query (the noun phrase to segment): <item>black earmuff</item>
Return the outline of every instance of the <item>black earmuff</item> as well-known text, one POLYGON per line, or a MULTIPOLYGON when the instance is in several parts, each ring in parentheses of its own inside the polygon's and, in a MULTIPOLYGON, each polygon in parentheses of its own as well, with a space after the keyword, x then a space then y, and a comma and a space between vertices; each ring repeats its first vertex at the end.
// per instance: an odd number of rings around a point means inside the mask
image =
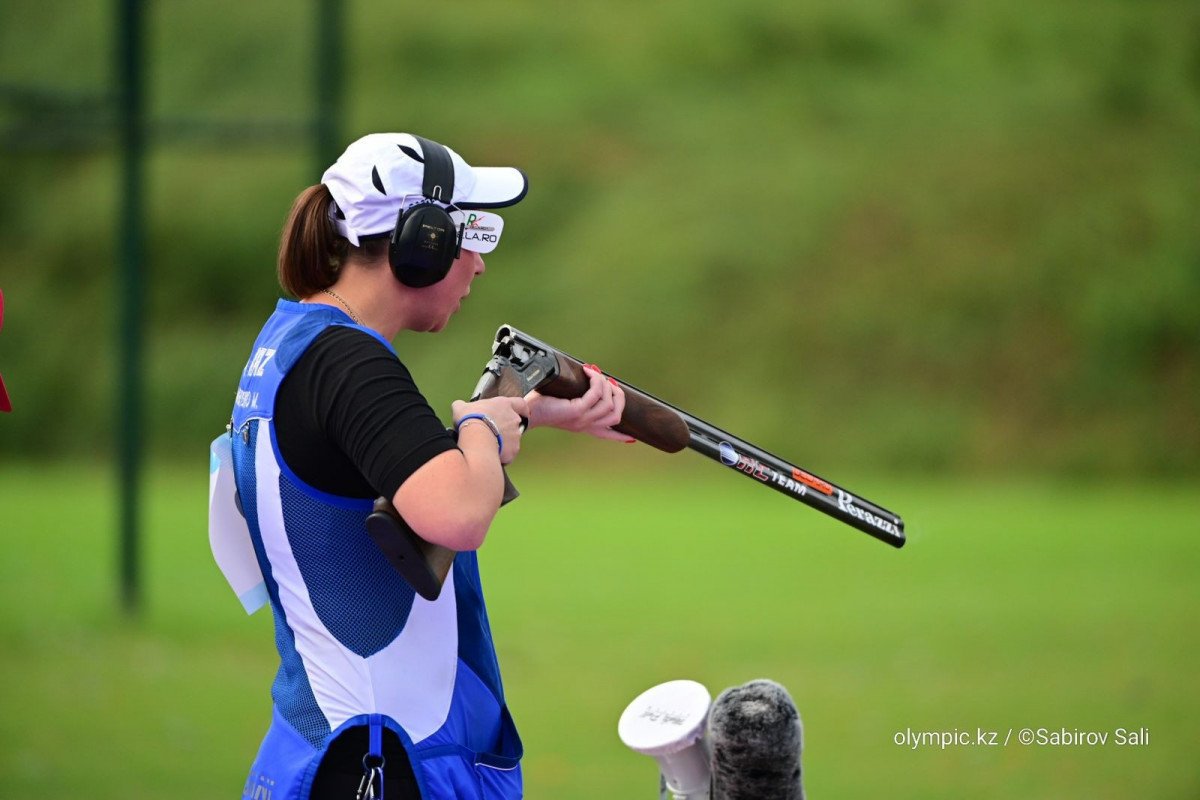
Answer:
POLYGON ((451 156, 444 146, 424 138, 413 136, 421 146, 424 160, 422 194, 426 200, 400 212, 389 246, 389 261, 396 278, 406 286, 417 288, 433 285, 443 279, 460 253, 462 233, 462 227, 454 223, 448 211, 438 203, 451 205, 454 191, 454 170, 451 156))

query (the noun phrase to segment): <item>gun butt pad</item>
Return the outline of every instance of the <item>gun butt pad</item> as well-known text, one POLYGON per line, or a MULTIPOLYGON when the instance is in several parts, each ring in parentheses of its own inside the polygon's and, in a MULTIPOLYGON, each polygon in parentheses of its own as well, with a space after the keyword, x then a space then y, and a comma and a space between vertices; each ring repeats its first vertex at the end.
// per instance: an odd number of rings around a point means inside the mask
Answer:
POLYGON ((387 498, 381 497, 375 501, 373 510, 366 520, 367 531, 391 564, 422 598, 432 601, 437 599, 453 563, 455 551, 422 540, 402 519, 387 498))

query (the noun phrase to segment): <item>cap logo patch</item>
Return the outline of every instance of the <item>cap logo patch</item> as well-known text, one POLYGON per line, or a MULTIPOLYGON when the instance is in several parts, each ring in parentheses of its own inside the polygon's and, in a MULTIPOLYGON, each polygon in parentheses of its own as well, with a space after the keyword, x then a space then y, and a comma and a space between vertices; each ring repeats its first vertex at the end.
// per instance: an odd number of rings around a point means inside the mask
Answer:
POLYGON ((475 213, 470 213, 465 221, 465 225, 468 230, 474 230, 487 232, 491 232, 495 230, 495 226, 484 224, 484 218, 475 213))
POLYGON ((463 232, 461 243, 463 249, 484 254, 492 252, 497 245, 503 229, 504 221, 498 214, 486 211, 473 211, 455 210, 451 215, 456 225, 461 225, 463 232))

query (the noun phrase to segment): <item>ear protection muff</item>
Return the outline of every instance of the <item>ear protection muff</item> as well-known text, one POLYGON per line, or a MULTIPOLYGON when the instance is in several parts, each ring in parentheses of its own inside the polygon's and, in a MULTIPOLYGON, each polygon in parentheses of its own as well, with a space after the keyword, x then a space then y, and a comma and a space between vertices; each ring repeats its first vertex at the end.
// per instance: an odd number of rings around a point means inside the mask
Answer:
POLYGON ((414 136, 421 146, 424 160, 422 194, 425 200, 400 212, 389 245, 389 261, 395 276, 404 285, 415 288, 430 286, 444 279, 460 252, 463 226, 454 224, 448 210, 437 203, 451 204, 454 190, 454 170, 451 156, 444 146, 430 140, 414 136))

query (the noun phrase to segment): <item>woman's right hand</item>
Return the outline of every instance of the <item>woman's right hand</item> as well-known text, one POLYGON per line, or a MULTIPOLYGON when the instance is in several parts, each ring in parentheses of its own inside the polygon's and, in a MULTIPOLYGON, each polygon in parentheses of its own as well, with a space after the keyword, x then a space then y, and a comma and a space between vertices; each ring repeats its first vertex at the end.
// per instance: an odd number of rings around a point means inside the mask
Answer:
MULTIPOLYGON (((520 443, 522 432, 522 418, 528 418, 529 411, 526 399, 519 397, 496 397, 471 402, 457 401, 452 402, 452 413, 456 429, 463 418, 471 414, 483 414, 489 416, 500 431, 503 441, 503 448, 500 452, 500 464, 509 464, 514 460, 520 449, 520 443)), ((482 424, 478 426, 487 430, 482 424)))

